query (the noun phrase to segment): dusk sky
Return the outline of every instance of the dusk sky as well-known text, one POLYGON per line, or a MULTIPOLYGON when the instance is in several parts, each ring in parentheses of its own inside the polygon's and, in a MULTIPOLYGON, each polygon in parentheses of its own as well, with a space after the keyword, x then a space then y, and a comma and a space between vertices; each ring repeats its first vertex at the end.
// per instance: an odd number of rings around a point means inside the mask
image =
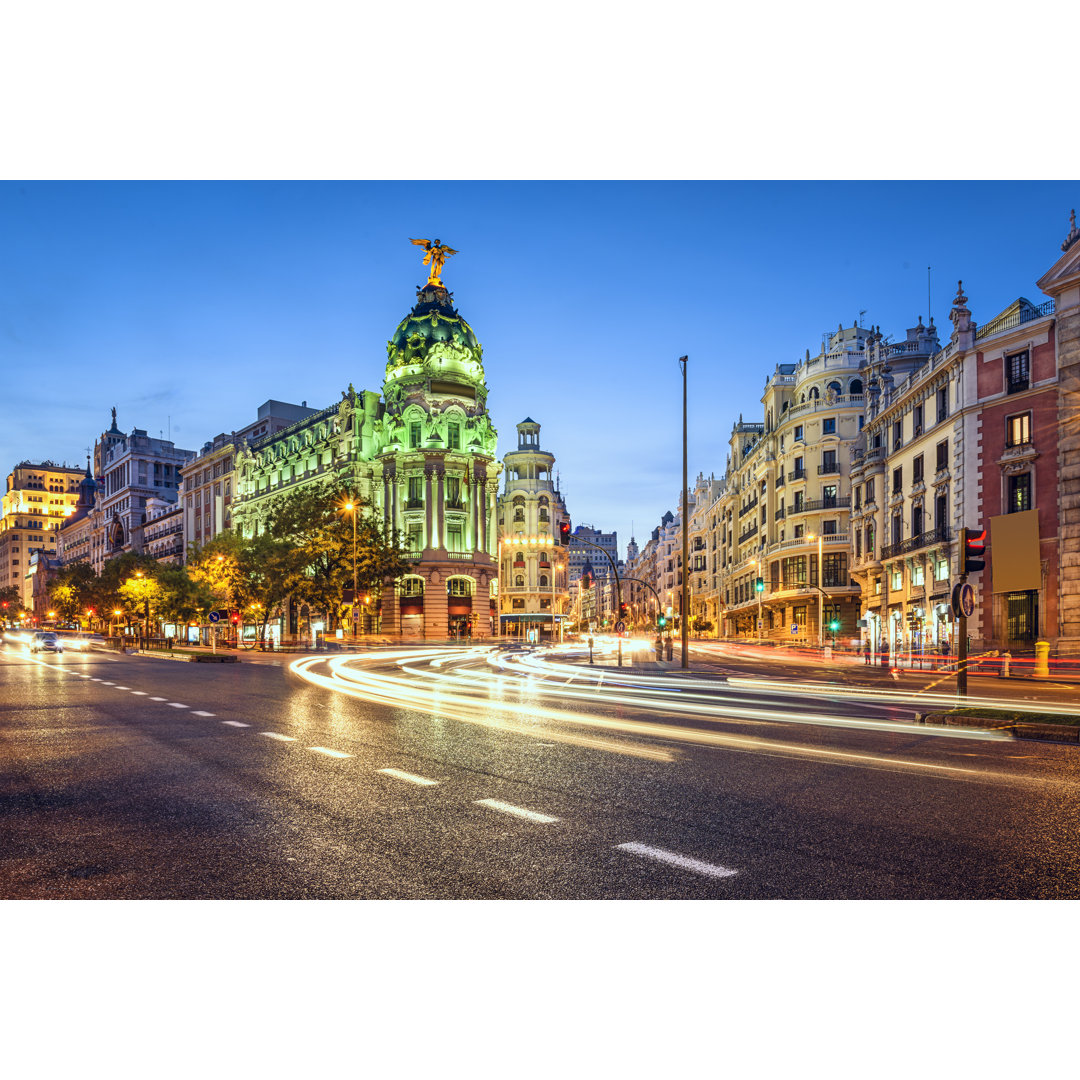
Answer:
POLYGON ((541 444, 553 453, 572 521, 618 532, 621 552, 633 531, 642 544, 665 510, 676 510, 681 479, 681 385, 677 357, 689 355, 689 474, 724 472, 727 435, 739 415, 758 421, 762 388, 775 366, 817 352, 823 333, 862 319, 895 339, 929 313, 947 340, 949 309, 960 277, 976 321, 984 323, 1019 296, 1042 302, 1034 281, 1056 260, 1080 186, 1066 182, 486 182, 0 183, 0 346, 5 384, 0 460, 5 474, 23 459, 85 464, 86 449, 107 426, 113 404, 124 432, 138 426, 194 451, 219 432, 242 428, 267 398, 326 407, 349 385, 381 391, 387 341, 427 275, 410 237, 438 238, 461 252, 448 261, 442 278, 483 344, 490 413, 499 434, 499 457, 515 445, 515 425, 529 415, 542 425, 541 444))

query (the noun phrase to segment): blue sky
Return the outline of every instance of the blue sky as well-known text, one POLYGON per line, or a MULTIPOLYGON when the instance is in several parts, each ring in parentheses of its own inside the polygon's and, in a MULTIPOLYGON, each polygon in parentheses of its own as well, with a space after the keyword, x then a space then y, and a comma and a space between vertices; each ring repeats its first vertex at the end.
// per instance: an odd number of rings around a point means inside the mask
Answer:
POLYGON ((630 182, 0 183, 0 355, 4 378, 0 462, 5 474, 21 458, 80 462, 117 405, 120 427, 169 433, 180 447, 195 449, 219 432, 241 428, 267 398, 325 406, 351 381, 360 389, 380 389, 388 339, 426 276, 409 236, 436 237, 459 250, 442 275, 484 346, 491 415, 500 435, 500 456, 514 445, 516 424, 528 414, 542 424, 541 443, 554 454, 572 519, 617 532, 623 550, 632 525, 640 543, 677 499, 681 473, 681 388, 677 357, 690 356, 690 473, 723 473, 726 437, 738 415, 758 420, 762 387, 775 366, 817 351, 822 333, 862 317, 895 338, 931 309, 944 339, 959 277, 977 321, 985 322, 1020 294, 1040 303, 1034 282, 1057 258, 1080 184, 1065 182, 630 182))

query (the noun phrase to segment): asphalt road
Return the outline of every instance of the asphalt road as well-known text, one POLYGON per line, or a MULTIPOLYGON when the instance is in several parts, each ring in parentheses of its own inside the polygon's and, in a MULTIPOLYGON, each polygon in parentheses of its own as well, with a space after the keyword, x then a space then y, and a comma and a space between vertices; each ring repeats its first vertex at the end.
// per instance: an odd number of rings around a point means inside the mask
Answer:
POLYGON ((11 646, 0 651, 0 891, 4 898, 451 898, 520 899, 675 898, 1073 898, 1080 895, 1078 748, 916 727, 912 701, 845 685, 783 688, 732 671, 732 678, 648 678, 585 665, 552 665, 524 651, 389 650, 365 657, 209 665, 100 653, 31 656, 11 646))

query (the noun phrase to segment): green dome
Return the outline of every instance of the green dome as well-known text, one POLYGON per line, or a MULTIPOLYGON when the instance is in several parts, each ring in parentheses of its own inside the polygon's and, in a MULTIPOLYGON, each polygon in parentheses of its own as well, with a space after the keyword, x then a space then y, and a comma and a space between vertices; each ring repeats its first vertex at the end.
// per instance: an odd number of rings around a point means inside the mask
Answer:
POLYGON ((445 288, 429 284, 418 291, 418 301, 407 317, 401 321, 388 345, 387 379, 391 377, 400 369, 440 357, 444 360, 477 365, 479 374, 482 379, 481 357, 482 348, 469 324, 461 317, 452 304, 452 296, 445 288))

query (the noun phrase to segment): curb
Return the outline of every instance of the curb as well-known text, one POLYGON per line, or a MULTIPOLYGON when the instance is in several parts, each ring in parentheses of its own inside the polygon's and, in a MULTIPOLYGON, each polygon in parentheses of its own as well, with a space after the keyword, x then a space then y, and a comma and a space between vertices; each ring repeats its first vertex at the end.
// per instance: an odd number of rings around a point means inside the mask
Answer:
POLYGON ((973 716, 962 716, 948 715, 938 712, 916 714, 915 720, 917 724, 999 731, 1010 734, 1014 739, 1030 739, 1080 745, 1080 727, 1067 725, 1032 722, 1011 722, 973 716))
POLYGON ((234 655, 224 654, 190 655, 178 655, 166 652, 146 650, 132 650, 134 655, 144 656, 155 659, 162 659, 175 662, 197 662, 238 663, 240 659, 234 655))

